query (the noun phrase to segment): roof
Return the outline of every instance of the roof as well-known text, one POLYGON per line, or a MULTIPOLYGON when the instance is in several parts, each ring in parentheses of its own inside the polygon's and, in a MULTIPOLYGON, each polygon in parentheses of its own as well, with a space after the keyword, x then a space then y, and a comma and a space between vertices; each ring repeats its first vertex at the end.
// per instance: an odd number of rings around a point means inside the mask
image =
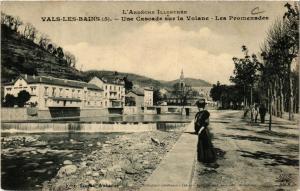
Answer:
POLYGON ((144 96, 144 90, 140 88, 136 88, 130 91, 131 92, 139 96, 144 96))
POLYGON ((102 89, 94 84, 87 83, 82 81, 78 81, 65 79, 56 78, 49 76, 36 76, 24 75, 20 75, 15 81, 10 83, 14 84, 16 80, 17 80, 20 78, 24 79, 28 84, 33 84, 40 83, 52 85, 64 86, 78 88, 83 88, 85 87, 92 90, 103 91, 102 89))
POLYGON ((145 87, 144 90, 151 91, 153 91, 153 88, 149 87, 145 87))
POLYGON ((100 80, 105 83, 119 85, 124 85, 124 81, 123 80, 118 78, 114 79, 102 77, 101 76, 100 80))

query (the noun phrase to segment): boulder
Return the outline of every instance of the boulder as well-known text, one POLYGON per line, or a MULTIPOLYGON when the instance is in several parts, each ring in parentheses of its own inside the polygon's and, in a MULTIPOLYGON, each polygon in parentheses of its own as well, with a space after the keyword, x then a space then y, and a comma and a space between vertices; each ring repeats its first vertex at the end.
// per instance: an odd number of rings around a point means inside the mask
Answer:
POLYGON ((131 166, 129 166, 124 169, 126 174, 137 174, 137 170, 131 166))
POLYGON ((97 182, 94 180, 92 179, 88 181, 90 187, 91 186, 92 187, 96 185, 97 182))
POLYGON ((45 164, 53 164, 53 161, 46 161, 45 164))
POLYGON ((72 163, 72 161, 68 160, 63 161, 63 164, 66 165, 71 165, 72 163))
POLYGON ((101 169, 100 172, 105 175, 107 171, 106 169, 101 169))
POLYGON ((58 177, 68 176, 73 174, 77 171, 77 167, 74 165, 67 165, 62 167, 61 167, 57 174, 58 177))
POLYGON ((99 184, 102 186, 107 187, 112 186, 112 181, 107 179, 104 179, 100 180, 99 184))
POLYGON ((99 175, 99 173, 97 172, 93 172, 92 175, 94 177, 98 177, 99 175))
POLYGON ((88 144, 88 147, 92 147, 94 145, 92 144, 88 144))
POLYGON ((157 139, 151 137, 151 141, 157 145, 160 145, 160 141, 157 139))

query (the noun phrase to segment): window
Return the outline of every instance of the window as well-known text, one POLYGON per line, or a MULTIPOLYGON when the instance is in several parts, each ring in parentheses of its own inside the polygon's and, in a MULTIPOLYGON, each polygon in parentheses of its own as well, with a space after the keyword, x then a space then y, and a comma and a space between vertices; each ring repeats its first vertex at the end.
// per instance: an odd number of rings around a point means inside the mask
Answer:
POLYGON ((57 101, 57 104, 59 104, 59 101, 57 101))
POLYGON ((52 96, 55 96, 55 92, 56 88, 54 86, 52 89, 52 96))
POLYGON ((107 85, 105 85, 105 90, 107 90, 107 85))
POLYGON ((48 95, 48 87, 44 87, 45 93, 44 91, 44 95, 48 95))

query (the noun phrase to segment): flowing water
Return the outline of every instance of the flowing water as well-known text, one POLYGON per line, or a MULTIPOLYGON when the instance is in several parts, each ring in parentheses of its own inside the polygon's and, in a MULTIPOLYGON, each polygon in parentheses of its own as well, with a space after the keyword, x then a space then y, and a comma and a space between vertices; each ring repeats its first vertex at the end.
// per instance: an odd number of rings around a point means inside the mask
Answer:
MULTIPOLYGON (((101 124, 95 123, 88 124, 84 123, 69 122, 65 121, 65 124, 58 125, 54 132, 53 129, 53 123, 42 123, 38 125, 25 128, 22 126, 23 129, 16 129, 16 125, 14 131, 20 130, 24 133, 1 133, 1 147, 2 151, 1 156, 1 187, 4 189, 16 190, 17 189, 26 189, 30 190, 37 189, 41 189, 43 181, 49 180, 55 176, 65 160, 70 160, 74 162, 79 162, 84 155, 88 155, 93 151, 99 149, 98 145, 99 145, 119 135, 125 134, 127 132, 117 132, 111 133, 107 132, 103 132, 103 125, 101 131, 97 132, 102 123, 101 124), (46 133, 41 131, 48 128, 46 133)), ((175 123, 157 122, 148 123, 148 122, 124 122, 116 124, 120 130, 125 129, 140 128, 141 126, 146 129, 165 131, 176 131, 181 129, 188 123, 184 121, 175 123)), ((104 128, 112 128, 114 124, 105 124, 111 126, 107 126, 104 128)), ((5 132, 9 132, 9 127, 6 127, 5 132)))

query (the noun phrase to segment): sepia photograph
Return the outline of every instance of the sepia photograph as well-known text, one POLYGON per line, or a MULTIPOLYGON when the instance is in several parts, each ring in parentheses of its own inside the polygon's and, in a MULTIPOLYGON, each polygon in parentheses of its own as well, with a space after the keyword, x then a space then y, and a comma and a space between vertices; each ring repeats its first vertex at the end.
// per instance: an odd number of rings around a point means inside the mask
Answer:
POLYGON ((1 11, 1 190, 86 191, 117 190, 166 191, 228 191, 298 191, 299 187, 299 39, 299 1, 294 1, 1 1, 1 11))

